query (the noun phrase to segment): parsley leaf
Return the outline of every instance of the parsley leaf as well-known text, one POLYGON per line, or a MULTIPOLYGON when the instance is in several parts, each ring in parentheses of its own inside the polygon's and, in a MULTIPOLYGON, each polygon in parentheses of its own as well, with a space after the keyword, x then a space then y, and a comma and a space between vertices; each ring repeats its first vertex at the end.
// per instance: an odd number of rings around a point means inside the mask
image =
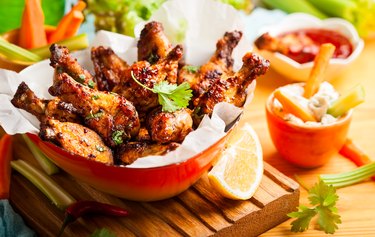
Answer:
POLYGON ((173 112, 182 108, 186 108, 187 107, 192 96, 192 91, 190 87, 189 83, 185 82, 177 86, 176 84, 170 84, 166 81, 161 81, 154 85, 152 89, 140 83, 136 78, 132 71, 131 73, 132 78, 140 85, 146 89, 158 94, 158 99, 159 103, 162 107, 162 111, 173 112))
POLYGON ((309 194, 308 198, 310 203, 314 207, 310 208, 302 205, 298 207, 298 211, 294 212, 288 214, 289 217, 298 218, 291 223, 291 231, 296 232, 301 232, 307 230, 310 222, 312 218, 316 215, 318 215, 318 224, 322 230, 326 233, 333 234, 338 228, 337 224, 341 224, 341 217, 337 213, 336 203, 338 199, 338 195, 336 193, 336 189, 331 185, 327 185, 324 181, 320 180, 320 182, 316 184, 309 190, 309 194))

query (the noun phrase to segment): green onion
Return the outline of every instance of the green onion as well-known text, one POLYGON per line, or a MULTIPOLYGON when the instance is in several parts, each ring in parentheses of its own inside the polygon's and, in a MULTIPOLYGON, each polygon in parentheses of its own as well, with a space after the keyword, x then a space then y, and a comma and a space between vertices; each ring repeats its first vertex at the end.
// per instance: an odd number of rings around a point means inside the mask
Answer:
POLYGON ((307 13, 315 16, 321 19, 327 18, 327 16, 312 5, 312 4, 305 0, 262 0, 262 1, 266 6, 279 9, 288 13, 301 12, 307 13))
POLYGON ((52 203, 62 210, 65 210, 68 206, 76 201, 71 195, 64 190, 53 180, 48 176, 23 160, 16 160, 11 162, 11 167, 17 171, 21 174, 31 182, 43 193, 52 201, 52 203))
POLYGON ((337 174, 324 174, 320 175, 320 179, 326 183, 326 184, 330 184, 337 188, 348 186, 362 181, 366 180, 372 176, 375 175, 375 162, 366 165, 364 165, 351 171, 346 172, 337 174))
MULTIPOLYGON (((68 48, 70 51, 83 49, 88 47, 89 44, 87 34, 81 34, 56 42, 56 44, 62 45, 68 48)), ((46 58, 50 57, 50 53, 49 49, 50 45, 49 45, 44 46, 39 48, 31 49, 31 52, 38 55, 42 58, 46 58)))
POLYGON ((2 54, 6 57, 11 60, 16 60, 30 62, 37 62, 43 59, 39 56, 39 55, 32 52, 9 42, 0 37, 0 54, 2 54))
POLYGON ((59 168, 42 152, 30 139, 27 135, 23 134, 22 135, 22 136, 24 140, 31 152, 42 168, 48 175, 51 175, 57 173, 59 170, 59 168))

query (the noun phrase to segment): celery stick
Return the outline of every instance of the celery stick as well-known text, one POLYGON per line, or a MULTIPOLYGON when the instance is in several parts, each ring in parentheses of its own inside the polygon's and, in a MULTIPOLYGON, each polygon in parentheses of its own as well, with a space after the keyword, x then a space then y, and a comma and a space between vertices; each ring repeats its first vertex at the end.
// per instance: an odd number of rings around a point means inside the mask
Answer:
POLYGON ((355 19, 356 16, 357 6, 352 0, 307 0, 318 9, 326 14, 330 16, 333 16, 343 18, 351 22, 355 19))
POLYGON ((327 113, 330 114, 335 117, 338 117, 344 114, 359 104, 363 102, 364 102, 365 94, 364 89, 362 85, 358 85, 358 86, 341 96, 335 101, 334 101, 332 105, 328 108, 327 113))
POLYGON ((312 4, 305 0, 262 0, 263 3, 269 7, 275 8, 279 9, 288 13, 301 12, 307 13, 317 17, 321 19, 327 18, 327 16, 312 5, 312 4))
POLYGON ((63 189, 53 180, 48 176, 42 172, 32 166, 25 161, 21 160, 11 161, 11 167, 20 173, 31 182, 43 193, 51 200, 53 204, 57 206, 59 209, 63 210, 71 204, 76 201, 72 196, 63 189))
POLYGON ((0 54, 2 54, 10 60, 16 60, 30 62, 37 62, 41 60, 43 59, 38 55, 28 50, 22 48, 14 44, 8 42, 2 38, 0 36, 0 54))
MULTIPOLYGON (((70 51, 83 49, 88 47, 89 44, 87 34, 80 34, 57 42, 55 43, 64 46, 66 46, 70 51)), ((39 48, 31 49, 31 53, 32 52, 43 58, 47 58, 50 57, 50 50, 49 52, 50 44, 39 48)))
POLYGON ((28 147, 40 165, 47 174, 50 175, 57 173, 59 170, 57 166, 34 144, 27 135, 23 134, 22 135, 22 136, 28 147))

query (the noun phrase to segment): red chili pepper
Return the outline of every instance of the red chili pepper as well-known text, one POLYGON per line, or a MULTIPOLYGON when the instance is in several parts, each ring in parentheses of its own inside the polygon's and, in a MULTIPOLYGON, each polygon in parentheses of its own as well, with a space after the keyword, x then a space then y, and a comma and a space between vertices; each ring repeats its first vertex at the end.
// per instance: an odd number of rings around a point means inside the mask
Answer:
MULTIPOLYGON (((339 153, 350 160, 358 166, 363 166, 363 165, 371 163, 372 161, 368 155, 359 147, 355 144, 353 142, 351 139, 347 138, 346 142, 340 150, 339 153)), ((372 178, 375 182, 375 176, 374 176, 372 178)))
POLYGON ((12 136, 7 134, 6 134, 4 135, 3 135, 0 141, 0 199, 8 199, 9 197, 10 180, 11 174, 11 169, 10 162, 12 159, 12 136))
POLYGON ((66 226, 71 223, 78 219, 78 218, 88 214, 101 214, 121 217, 126 216, 129 214, 127 210, 123 209, 123 208, 108 204, 102 203, 95 201, 88 201, 84 200, 82 201, 78 201, 68 206, 65 212, 65 218, 62 226, 58 235, 59 236, 62 234, 66 226))

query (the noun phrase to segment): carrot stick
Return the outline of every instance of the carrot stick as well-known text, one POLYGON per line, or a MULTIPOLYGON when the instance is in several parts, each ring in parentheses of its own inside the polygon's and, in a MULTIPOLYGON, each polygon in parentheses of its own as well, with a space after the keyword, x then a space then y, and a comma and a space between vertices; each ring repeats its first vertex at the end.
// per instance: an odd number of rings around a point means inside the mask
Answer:
POLYGON ((300 104, 297 100, 289 96, 284 93, 279 89, 274 92, 274 97, 282 104, 283 108, 285 111, 294 115, 304 121, 304 122, 309 121, 316 121, 315 117, 313 116, 311 112, 306 109, 302 106, 300 104))
POLYGON ((329 43, 325 43, 327 44, 322 44, 317 55, 314 60, 314 64, 307 81, 305 87, 304 97, 309 98, 315 94, 318 90, 320 85, 324 79, 324 74, 326 70, 330 60, 335 50, 335 46, 329 43))
MULTIPOLYGON (((358 166, 362 166, 370 163, 373 162, 367 154, 365 154, 363 150, 355 144, 353 142, 350 138, 347 138, 345 143, 341 149, 340 149, 339 153, 350 160, 358 166)), ((375 176, 374 176, 372 178, 375 182, 375 176)))
POLYGON ((44 26, 44 16, 40 0, 25 0, 25 7, 23 12, 20 30, 19 34, 18 45, 24 48, 29 49, 46 45, 47 41, 44 26))
POLYGON ((48 41, 49 44, 71 37, 77 32, 80 26, 84 19, 82 12, 85 8, 86 7, 86 3, 82 1, 78 1, 76 5, 74 5, 70 11, 62 18, 57 26, 55 31, 49 36, 48 41))
POLYGON ((0 199, 8 199, 9 197, 10 180, 11 172, 11 168, 10 163, 12 159, 12 138, 10 135, 6 134, 4 135, 3 135, 0 141, 0 199))

